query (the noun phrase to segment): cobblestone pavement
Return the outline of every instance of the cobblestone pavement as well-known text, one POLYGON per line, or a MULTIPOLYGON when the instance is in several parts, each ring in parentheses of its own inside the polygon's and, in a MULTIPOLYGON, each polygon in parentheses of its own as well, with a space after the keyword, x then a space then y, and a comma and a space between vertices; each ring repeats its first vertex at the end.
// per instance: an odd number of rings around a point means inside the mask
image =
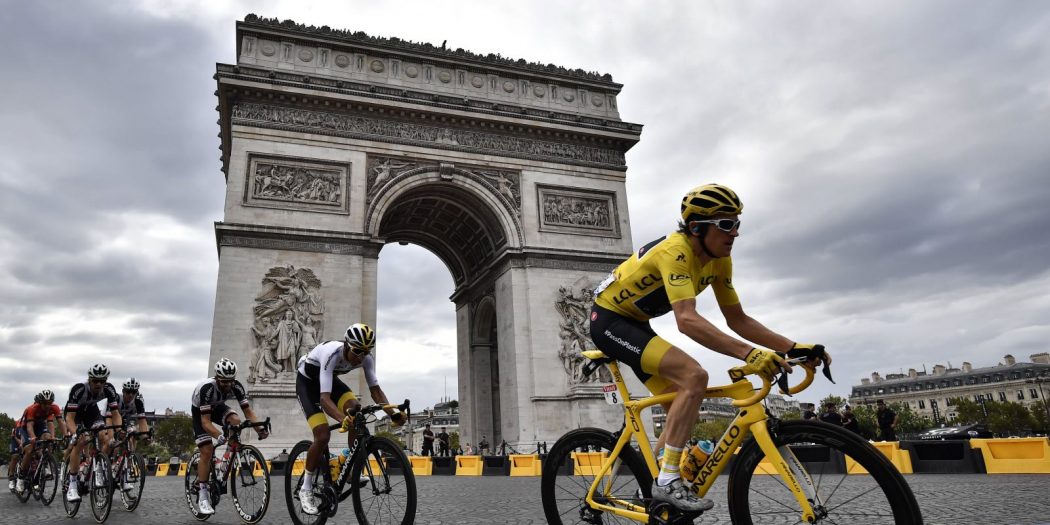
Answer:
MULTIPOLYGON (((927 524, 1038 525, 1050 524, 1050 475, 908 475, 907 479, 918 499, 927 524)), ((418 524, 545 524, 539 497, 539 478, 482 477, 478 478, 437 476, 417 478, 419 489, 418 524)), ((120 524, 156 523, 187 524, 197 523, 188 512, 183 495, 183 479, 175 477, 150 477, 147 483, 142 504, 134 513, 123 512, 118 499, 107 523, 120 524)), ((47 508, 32 499, 23 505, 7 491, 0 494, 0 523, 34 524, 53 523, 94 523, 88 507, 83 504, 76 520, 66 518, 59 498, 47 508)), ((705 514, 698 524, 730 524, 727 512, 725 484, 721 479, 709 495, 716 501, 716 508, 705 514)), ((270 507, 263 523, 289 523, 283 495, 283 477, 274 477, 270 507)), ((241 524, 228 499, 224 498, 209 524, 241 524)), ((348 501, 333 523, 355 523, 348 501)))

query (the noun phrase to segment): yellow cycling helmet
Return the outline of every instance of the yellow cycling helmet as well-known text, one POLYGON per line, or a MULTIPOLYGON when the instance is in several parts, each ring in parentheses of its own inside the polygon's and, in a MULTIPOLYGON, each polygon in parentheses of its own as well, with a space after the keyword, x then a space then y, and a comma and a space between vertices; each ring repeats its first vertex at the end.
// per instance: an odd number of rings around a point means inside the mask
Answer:
POLYGON ((682 220, 687 222, 696 216, 703 217, 708 217, 718 214, 742 214, 743 205, 736 193, 728 187, 714 183, 694 187, 682 198, 681 213, 682 220))

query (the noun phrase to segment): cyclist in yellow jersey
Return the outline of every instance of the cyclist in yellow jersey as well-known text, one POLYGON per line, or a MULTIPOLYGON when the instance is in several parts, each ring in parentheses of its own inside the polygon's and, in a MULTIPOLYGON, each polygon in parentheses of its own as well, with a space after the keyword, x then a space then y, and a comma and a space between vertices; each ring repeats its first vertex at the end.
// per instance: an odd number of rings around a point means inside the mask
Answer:
POLYGON ((743 205, 735 192, 722 184, 706 184, 693 189, 683 197, 678 231, 645 245, 619 266, 597 288, 590 319, 591 338, 599 350, 629 366, 654 395, 678 390, 679 394, 666 408, 667 420, 656 447, 663 447, 664 462, 652 491, 654 502, 666 502, 683 511, 700 511, 710 509, 714 502, 696 497, 682 483, 678 471, 682 449, 696 420, 708 383, 708 373, 696 360, 655 333, 648 320, 673 311, 679 330, 699 344, 722 354, 746 360, 746 373, 792 371, 781 355, 810 357, 805 366, 815 366, 821 359, 830 365, 830 358, 820 345, 798 344, 766 327, 745 313, 733 286, 731 252, 739 231, 739 218, 743 205), (757 347, 724 333, 696 312, 695 297, 711 286, 722 313, 733 332, 757 347))

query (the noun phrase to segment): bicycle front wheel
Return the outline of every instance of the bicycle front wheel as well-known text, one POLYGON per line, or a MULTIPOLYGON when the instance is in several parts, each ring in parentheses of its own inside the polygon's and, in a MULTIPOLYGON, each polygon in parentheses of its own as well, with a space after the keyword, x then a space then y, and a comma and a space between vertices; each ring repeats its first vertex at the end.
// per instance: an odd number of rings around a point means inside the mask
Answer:
POLYGON ((49 452, 42 457, 34 482, 35 484, 34 490, 38 496, 42 504, 46 506, 51 504, 56 494, 59 480, 58 468, 55 459, 49 452))
POLYGON ((230 472, 229 484, 235 507, 242 520, 246 523, 258 523, 267 512, 270 495, 270 476, 269 469, 261 452, 255 446, 245 445, 240 448, 235 458, 231 459, 233 471, 230 472))
POLYGON ((117 470, 119 476, 116 482, 120 490, 120 495, 124 509, 130 512, 136 509, 140 502, 146 479, 146 467, 145 462, 139 454, 125 454, 121 459, 121 463, 117 470), (130 485, 130 490, 124 490, 124 484, 130 485))
POLYGON ((408 459, 398 445, 388 438, 372 436, 355 452, 350 474, 349 483, 357 485, 352 494, 354 510, 358 522, 363 525, 385 523, 409 525, 414 522, 417 503, 415 479, 408 459))
POLYGON ((107 519, 111 509, 112 499, 112 479, 110 461, 104 453, 98 451, 93 458, 88 482, 89 486, 91 507, 93 515, 97 523, 102 523, 107 519))
POLYGON ((26 503, 32 493, 32 482, 29 478, 28 474, 24 472, 21 467, 21 458, 18 458, 16 465, 16 471, 15 478, 21 478, 26 477, 23 481, 23 491, 18 491, 16 487, 15 493, 17 499, 22 503, 26 503))
MULTIPOLYGON (((910 524, 919 525, 923 522, 918 504, 906 481, 889 460, 872 445, 851 431, 828 424, 809 421, 780 422, 772 438, 790 465, 789 453, 796 457, 811 479, 817 502, 814 507, 819 523, 910 524), (852 468, 853 474, 846 473, 846 466, 851 460, 864 469, 852 468)), ((734 525, 750 525, 754 523, 799 523, 801 511, 793 494, 775 472, 771 475, 755 474, 765 455, 752 437, 743 446, 732 469, 728 491, 730 514, 734 525)))
MULTIPOLYGON (((583 428, 568 432, 555 443, 542 466, 541 485, 541 496, 544 512, 549 525, 584 523, 636 523, 631 519, 614 514, 593 509, 584 500, 598 473, 603 461, 609 457, 617 441, 613 434, 603 429, 583 428)), ((644 511, 651 499, 652 476, 644 460, 634 448, 628 446, 622 450, 613 468, 602 479, 594 499, 605 504, 626 509, 628 505, 637 506, 635 510, 644 511)))

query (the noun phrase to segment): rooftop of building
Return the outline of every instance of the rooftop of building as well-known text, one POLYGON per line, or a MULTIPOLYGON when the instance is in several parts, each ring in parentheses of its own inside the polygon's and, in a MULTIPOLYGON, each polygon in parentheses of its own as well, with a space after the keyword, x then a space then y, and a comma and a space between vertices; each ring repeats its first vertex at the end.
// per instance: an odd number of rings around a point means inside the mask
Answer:
POLYGON ((961 368, 936 364, 931 372, 926 372, 925 367, 921 372, 910 368, 908 372, 889 373, 883 378, 878 372, 874 372, 871 378, 863 378, 860 384, 854 384, 853 388, 870 387, 874 385, 884 386, 906 384, 939 380, 947 377, 965 379, 963 378, 988 376, 993 379, 998 375, 1000 380, 1011 380, 1050 376, 1050 354, 1044 353, 1030 355, 1031 362, 1018 362, 1013 356, 1008 354, 996 365, 974 368, 968 362, 964 362, 961 368))

